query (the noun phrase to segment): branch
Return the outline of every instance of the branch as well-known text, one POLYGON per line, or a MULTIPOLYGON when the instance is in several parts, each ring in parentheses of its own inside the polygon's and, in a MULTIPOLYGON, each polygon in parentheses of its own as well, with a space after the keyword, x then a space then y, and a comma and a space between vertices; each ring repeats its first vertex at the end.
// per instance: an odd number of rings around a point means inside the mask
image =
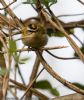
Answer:
POLYGON ((64 17, 70 17, 71 15, 71 17, 75 16, 79 16, 84 15, 84 13, 79 13, 75 14, 66 14, 58 15, 57 18, 64 17))
POLYGON ((9 7, 7 7, 8 6, 7 5, 4 0, 0 0, 1 4, 5 7, 6 7, 5 11, 15 20, 13 21, 17 24, 15 25, 18 25, 22 30, 24 26, 23 25, 18 18, 9 7))
POLYGON ((78 57, 59 57, 51 53, 50 51, 46 50, 47 54, 48 53, 55 58, 63 60, 68 60, 77 59, 81 59, 78 57))
POLYGON ((73 94, 67 95, 59 97, 57 97, 49 100, 84 100, 84 95, 78 94, 79 93, 75 93, 73 94))
MULTIPOLYGON (((51 50, 58 49, 67 48, 69 46, 55 46, 51 47, 43 47, 40 49, 38 49, 42 51, 45 50, 51 50)), ((24 48, 22 49, 17 49, 16 52, 29 51, 36 51, 36 49, 32 48, 24 48)), ((7 51, 0 51, 1 54, 7 53, 7 51)))
POLYGON ((73 22, 63 23, 65 22, 61 23, 65 29, 74 28, 79 27, 84 28, 84 20, 79 21, 73 22))
POLYGON ((76 0, 79 2, 83 5, 84 5, 84 2, 80 0, 76 0))
MULTIPOLYGON (((38 70, 40 63, 40 62, 37 56, 36 57, 35 61, 32 71, 30 78, 30 84, 32 82, 37 75, 38 70)), ((25 99, 29 97, 31 98, 32 94, 32 92, 30 91, 26 94, 26 98, 25 99)), ((36 82, 34 82, 31 87, 32 88, 34 88, 34 83, 36 82)))
POLYGON ((19 30, 19 29, 16 25, 15 27, 16 23, 15 24, 14 20, 8 18, 0 13, 0 23, 5 26, 6 26, 6 24, 14 28, 19 30))
POLYGON ((71 83, 64 79, 55 72, 52 70, 52 69, 47 63, 44 59, 39 51, 36 51, 36 53, 38 57, 40 60, 40 61, 49 74, 54 77, 54 78, 60 82, 65 86, 71 89, 76 92, 84 95, 84 90, 81 89, 77 87, 71 83))

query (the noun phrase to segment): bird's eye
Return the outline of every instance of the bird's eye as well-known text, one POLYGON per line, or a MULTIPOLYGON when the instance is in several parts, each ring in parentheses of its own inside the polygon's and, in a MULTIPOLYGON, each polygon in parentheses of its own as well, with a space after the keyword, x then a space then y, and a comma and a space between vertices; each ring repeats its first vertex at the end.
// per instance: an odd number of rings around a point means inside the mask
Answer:
POLYGON ((37 25, 33 24, 29 24, 28 27, 33 30, 36 30, 37 29, 37 25))

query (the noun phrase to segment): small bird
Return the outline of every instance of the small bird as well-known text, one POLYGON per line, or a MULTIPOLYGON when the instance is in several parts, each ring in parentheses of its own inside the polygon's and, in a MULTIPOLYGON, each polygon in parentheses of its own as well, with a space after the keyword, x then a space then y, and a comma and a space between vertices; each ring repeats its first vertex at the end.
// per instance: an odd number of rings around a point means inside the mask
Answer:
POLYGON ((46 45, 48 40, 48 38, 45 27, 41 22, 39 18, 33 17, 28 19, 24 22, 24 23, 27 28, 27 32, 24 34, 22 34, 22 40, 24 44, 25 45, 30 47, 35 48, 37 49, 42 47, 46 45))

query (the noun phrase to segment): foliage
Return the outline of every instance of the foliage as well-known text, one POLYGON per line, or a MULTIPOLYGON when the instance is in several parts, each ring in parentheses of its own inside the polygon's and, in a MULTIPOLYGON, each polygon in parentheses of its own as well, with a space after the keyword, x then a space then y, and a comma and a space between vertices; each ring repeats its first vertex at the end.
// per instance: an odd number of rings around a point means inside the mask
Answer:
POLYGON ((29 58, 27 57, 23 57, 25 58, 20 58, 18 62, 20 64, 25 64, 27 60, 28 62, 29 58))
MULTIPOLYGON (((56 1, 58 0, 40 0, 43 5, 48 6, 46 5, 50 6, 58 2, 56 1)), ((36 0, 26 0, 26 1, 22 3, 26 4, 35 4, 36 2, 36 0)))
POLYGON ((17 48, 16 43, 13 39, 9 39, 9 46, 8 50, 9 56, 14 56, 12 55, 17 53, 16 52, 17 48))
POLYGON ((35 88, 40 89, 49 90, 49 92, 55 96, 59 96, 60 95, 57 89, 52 87, 52 86, 49 81, 45 80, 43 80, 36 82, 35 87, 35 88))
POLYGON ((16 42, 12 39, 10 40, 9 41, 9 46, 8 50, 9 56, 14 56, 16 62, 20 64, 25 64, 26 61, 30 59, 28 57, 22 58, 20 58, 16 51, 17 49, 16 42))
POLYGON ((5 68, 1 68, 0 71, 0 76, 4 76, 6 72, 6 69, 5 68))

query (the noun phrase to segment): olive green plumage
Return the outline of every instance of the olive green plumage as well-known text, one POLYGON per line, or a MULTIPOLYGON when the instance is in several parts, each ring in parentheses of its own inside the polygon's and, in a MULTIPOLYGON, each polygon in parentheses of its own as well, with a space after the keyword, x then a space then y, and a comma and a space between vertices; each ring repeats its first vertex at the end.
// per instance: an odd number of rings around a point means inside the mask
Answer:
POLYGON ((25 22, 25 26, 27 27, 27 30, 25 34, 22 34, 22 40, 25 45, 31 47, 36 48, 40 48, 46 45, 48 40, 48 39, 45 28, 41 22, 38 18, 30 18, 26 21, 28 22, 25 22))

